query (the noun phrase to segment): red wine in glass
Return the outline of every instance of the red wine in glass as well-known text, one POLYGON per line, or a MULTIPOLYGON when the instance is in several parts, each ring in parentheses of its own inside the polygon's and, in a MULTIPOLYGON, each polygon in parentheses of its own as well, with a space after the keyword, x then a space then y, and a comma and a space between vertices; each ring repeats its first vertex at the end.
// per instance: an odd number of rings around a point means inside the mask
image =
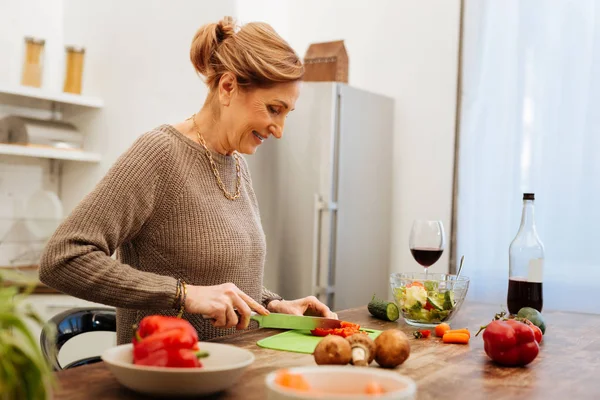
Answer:
POLYGON ((424 267, 428 267, 436 263, 443 253, 443 249, 419 248, 414 248, 410 250, 412 254, 417 263, 424 267))
POLYGON ((429 267, 439 260, 443 252, 445 245, 445 237, 443 225, 441 221, 433 221, 417 220, 413 222, 409 242, 409 247, 415 261, 424 267, 426 278, 429 267))

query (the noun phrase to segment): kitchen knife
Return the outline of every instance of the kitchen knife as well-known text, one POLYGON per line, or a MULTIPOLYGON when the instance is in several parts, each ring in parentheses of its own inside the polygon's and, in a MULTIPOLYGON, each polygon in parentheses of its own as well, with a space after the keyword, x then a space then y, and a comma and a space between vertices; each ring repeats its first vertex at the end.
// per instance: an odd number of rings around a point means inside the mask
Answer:
MULTIPOLYGON (((295 330, 311 330, 317 328, 330 329, 341 328, 341 320, 320 317, 302 316, 278 313, 271 313, 265 316, 252 311, 250 318, 258 322, 260 328, 266 328, 288 329, 295 330)), ((208 318, 207 316, 203 316, 204 318, 208 318)))
POLYGON ((251 319, 257 321, 261 328, 274 328, 281 329, 304 330, 311 330, 317 328, 329 329, 340 328, 341 326, 341 321, 339 320, 320 317, 304 316, 276 313, 271 313, 268 315, 261 315, 253 312, 251 315, 251 319))

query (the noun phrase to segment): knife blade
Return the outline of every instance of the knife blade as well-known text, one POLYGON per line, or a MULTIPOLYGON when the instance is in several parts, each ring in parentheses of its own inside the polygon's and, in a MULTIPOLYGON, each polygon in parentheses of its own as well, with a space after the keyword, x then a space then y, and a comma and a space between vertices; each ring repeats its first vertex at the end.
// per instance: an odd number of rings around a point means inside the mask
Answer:
MULTIPOLYGON (((287 329, 294 330, 310 330, 318 328, 329 329, 341 328, 341 321, 336 319, 331 319, 322 317, 302 316, 278 313, 271 313, 265 316, 252 312, 249 318, 258 322, 260 328, 266 328, 287 329)), ((208 319, 211 317, 203 315, 203 318, 208 319)))
POLYGON ((329 329, 340 328, 341 326, 341 321, 339 320, 320 317, 304 316, 276 313, 271 313, 268 315, 261 315, 253 312, 250 318, 258 322, 261 328, 271 328, 297 330, 311 330, 317 328, 329 329))

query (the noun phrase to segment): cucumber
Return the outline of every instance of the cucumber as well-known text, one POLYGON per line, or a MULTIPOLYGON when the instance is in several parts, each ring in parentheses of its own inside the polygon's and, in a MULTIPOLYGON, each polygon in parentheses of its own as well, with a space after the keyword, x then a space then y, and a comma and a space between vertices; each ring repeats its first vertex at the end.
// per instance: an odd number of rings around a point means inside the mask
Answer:
POLYGON ((438 300, 433 296, 431 296, 427 298, 427 299, 429 303, 435 310, 439 311, 443 311, 444 309, 443 305, 444 303, 438 300))
POLYGON ((399 312, 398 308, 395 303, 391 302, 387 302, 382 300, 376 299, 374 294, 372 299, 368 305, 368 311, 375 317, 383 320, 390 321, 396 321, 399 317, 399 312))
POLYGON ((444 293, 444 298, 443 309, 446 310, 451 310, 453 309, 455 304, 454 297, 454 292, 450 290, 449 290, 444 293))

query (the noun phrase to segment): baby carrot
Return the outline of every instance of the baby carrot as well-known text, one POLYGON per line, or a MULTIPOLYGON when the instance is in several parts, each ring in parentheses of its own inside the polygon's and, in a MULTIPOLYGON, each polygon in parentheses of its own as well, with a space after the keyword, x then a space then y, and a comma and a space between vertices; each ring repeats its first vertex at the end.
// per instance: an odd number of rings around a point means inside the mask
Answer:
POLYGON ((446 333, 443 337, 443 343, 469 344, 468 343, 470 338, 468 334, 464 333, 446 333))
POLYGON ((366 387, 365 390, 365 394, 382 394, 386 393, 381 384, 375 381, 371 381, 369 382, 368 382, 366 387))
POLYGON ((446 323, 442 323, 438 325, 437 325, 435 329, 435 333, 437 337, 443 337, 444 334, 451 329, 450 325, 446 323))
POLYGON ((469 337, 469 339, 471 335, 469 330, 465 328, 466 329, 461 329, 449 330, 445 332, 445 334, 454 333, 460 333, 467 334, 469 337))

